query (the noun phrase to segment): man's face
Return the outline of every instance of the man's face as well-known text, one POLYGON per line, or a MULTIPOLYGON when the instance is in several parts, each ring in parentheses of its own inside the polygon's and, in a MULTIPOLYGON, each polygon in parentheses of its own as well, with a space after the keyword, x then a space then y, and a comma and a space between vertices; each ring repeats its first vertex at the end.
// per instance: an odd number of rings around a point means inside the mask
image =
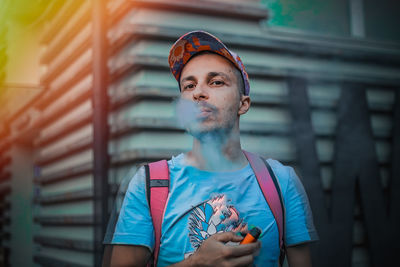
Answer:
POLYGON ((219 55, 211 54, 202 54, 193 58, 187 63, 182 71, 180 83, 181 89, 181 99, 193 102, 196 106, 195 118, 187 129, 191 134, 224 130, 230 131, 235 126, 240 114, 239 109, 241 105, 241 97, 239 93, 237 77, 234 72, 234 66, 227 60, 219 55))

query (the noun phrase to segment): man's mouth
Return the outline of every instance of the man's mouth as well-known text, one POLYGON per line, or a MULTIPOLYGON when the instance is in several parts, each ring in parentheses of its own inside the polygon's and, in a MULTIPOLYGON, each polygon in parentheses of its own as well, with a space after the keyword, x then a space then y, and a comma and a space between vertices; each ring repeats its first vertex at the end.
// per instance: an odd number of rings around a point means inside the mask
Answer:
POLYGON ((196 118, 199 119, 205 119, 211 115, 214 111, 214 107, 207 103, 201 103, 198 107, 198 111, 196 115, 196 118))
POLYGON ((203 118, 207 117, 212 114, 212 110, 207 108, 200 108, 200 109, 196 117, 199 118, 203 118))

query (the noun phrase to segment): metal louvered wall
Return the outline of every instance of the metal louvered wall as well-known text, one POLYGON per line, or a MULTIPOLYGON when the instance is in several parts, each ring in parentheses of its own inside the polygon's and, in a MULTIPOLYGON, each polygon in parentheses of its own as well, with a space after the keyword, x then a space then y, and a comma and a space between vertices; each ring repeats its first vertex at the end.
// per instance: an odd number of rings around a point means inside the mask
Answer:
POLYGON ((41 78, 41 83, 47 87, 46 91, 36 105, 41 113, 40 119, 37 124, 39 130, 34 140, 35 152, 34 165, 38 170, 34 179, 39 192, 34 199, 37 206, 33 221, 40 227, 33 238, 38 247, 33 260, 40 265, 45 266, 55 265, 88 266, 93 266, 93 192, 93 153, 92 149, 93 137, 93 127, 92 118, 93 110, 91 100, 93 81, 92 62, 93 58, 92 37, 93 26, 92 21, 92 1, 66 1, 54 18, 47 23, 41 40, 43 48, 41 56, 41 63, 45 70, 41 78))
POLYGON ((11 203, 10 199, 11 185, 11 174, 10 165, 11 163, 10 146, 4 144, 0 149, 0 227, 1 231, 0 246, 0 265, 5 265, 9 264, 10 250, 10 211, 11 203))
MULTIPOLYGON (((10 165, 11 161, 11 156, 9 152, 10 146, 5 144, 0 141, 0 265, 3 266, 7 265, 9 263, 10 247, 10 197, 11 185, 10 181, 11 177, 10 165)), ((0 38, 1 42, 0 47, 0 86, 4 82, 6 74, 7 54, 7 42, 6 44, 7 27, 1 27, 0 32, 0 38)), ((2 125, 0 131, 4 131, 5 126, 2 125)), ((3 134, 0 134, 0 140, 5 137, 3 134)))
MULTIPOLYGON (((108 2, 109 80, 109 179, 110 189, 113 194, 130 169, 135 169, 142 163, 172 156, 191 148, 191 139, 175 122, 174 98, 179 96, 177 84, 169 72, 167 58, 170 46, 183 33, 197 29, 203 29, 214 34, 241 56, 250 76, 252 105, 250 110, 241 120, 242 145, 246 149, 294 166, 302 178, 310 198, 320 236, 326 238, 324 225, 330 226, 326 214, 340 192, 335 190, 334 181, 342 181, 334 175, 340 171, 337 161, 338 146, 346 137, 341 127, 355 121, 343 119, 348 114, 342 103, 355 97, 345 92, 358 92, 360 99, 365 95, 366 106, 365 113, 371 120, 362 119, 369 125, 378 163, 383 194, 390 201, 388 188, 394 179, 394 143, 399 141, 395 131, 395 94, 399 94, 400 50, 397 46, 343 38, 326 38, 265 29, 259 22, 267 17, 267 12, 256 0, 246 1, 113 0, 108 2)), ((93 108, 91 99, 93 87, 92 1, 80 1, 67 1, 46 25, 41 41, 41 84, 47 89, 17 120, 21 126, 0 143, 0 200, 1 259, 8 266, 7 257, 12 251, 8 241, 11 235, 9 210, 14 207, 10 197, 12 180, 16 178, 16 169, 12 165, 16 139, 32 144, 34 186, 33 195, 33 251, 34 264, 40 266, 94 266, 93 135, 93 108)), ((350 255, 339 266, 374 266, 371 251, 366 226, 366 208, 357 192, 348 195, 355 207, 343 228, 352 235, 352 243, 346 243, 350 255)), ((324 249, 339 245, 338 240, 329 244, 322 242, 324 249)))

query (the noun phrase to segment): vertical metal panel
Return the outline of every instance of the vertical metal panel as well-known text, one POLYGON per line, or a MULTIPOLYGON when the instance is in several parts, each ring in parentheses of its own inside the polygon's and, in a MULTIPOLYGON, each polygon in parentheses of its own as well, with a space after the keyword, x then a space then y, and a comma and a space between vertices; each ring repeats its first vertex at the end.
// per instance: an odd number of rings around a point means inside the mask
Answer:
POLYGON ((11 181, 11 185, 12 191, 10 197, 10 201, 12 204, 12 208, 10 214, 10 218, 12 222, 11 227, 12 236, 10 240, 10 246, 12 250, 10 259, 10 263, 15 266, 30 266, 33 264, 32 260, 33 252, 32 239, 34 231, 34 228, 32 224, 32 206, 30 205, 33 194, 33 162, 32 147, 19 144, 13 144, 11 151, 13 161, 10 167, 13 178, 11 181), (21 246, 21 244, 26 244, 26 246, 21 246))
MULTIPOLYGON (((294 131, 297 141, 297 146, 302 176, 306 189, 308 185, 310 177, 319 177, 319 167, 316 160, 318 158, 321 165, 321 175, 323 188, 326 196, 332 195, 332 199, 342 198, 346 198, 346 205, 351 205, 349 202, 352 197, 346 194, 336 195, 341 193, 335 191, 331 184, 333 178, 333 184, 337 183, 337 179, 343 179, 331 173, 330 162, 334 159, 331 157, 326 158, 327 162, 323 164, 325 152, 318 152, 318 157, 309 155, 315 150, 311 149, 318 141, 310 139, 313 134, 311 125, 307 127, 307 100, 305 103, 302 92, 305 85, 304 81, 297 79, 289 81, 291 92, 291 108, 296 107, 297 111, 293 109, 294 127, 298 125, 302 126, 302 132, 294 131)), ((364 105, 363 110, 365 116, 371 112, 371 118, 380 114, 371 124, 366 120, 355 119, 350 125, 354 126, 363 121, 364 127, 371 127, 371 131, 373 138, 369 141, 375 143, 377 162, 381 167, 381 175, 385 173, 385 167, 388 161, 386 143, 385 139, 390 135, 389 131, 390 127, 385 118, 386 112, 390 111, 394 101, 393 97, 392 90, 368 90, 368 106, 364 105)), ((349 223, 347 229, 352 232, 353 248, 348 248, 351 253, 351 266, 359 266, 357 265, 369 266, 369 262, 371 258, 366 226, 370 225, 364 217, 365 204, 358 196, 355 203, 356 212, 349 211, 348 216, 354 217, 354 224, 349 223)), ((339 264, 336 260, 334 255, 329 256, 325 253, 332 250, 332 239, 329 234, 336 235, 332 229, 337 221, 331 220, 326 217, 326 212, 329 211, 324 203, 329 205, 323 198, 316 201, 315 198, 322 195, 315 187, 313 191, 309 190, 309 196, 314 211, 316 205, 321 208, 314 213, 315 220, 321 239, 316 248, 321 251, 314 253, 317 258, 318 265, 332 262, 333 266, 339 264)), ((311 102, 315 109, 313 112, 314 131, 318 134, 318 128, 326 125, 317 122, 324 118, 315 117, 315 114, 320 114, 321 111, 329 112, 333 108, 334 113, 336 109, 336 103, 345 100, 335 95, 335 101, 329 103, 324 101, 314 102, 323 95, 323 91, 312 89, 309 93, 311 98, 315 98, 311 102)), ((341 120, 339 120, 339 128, 343 127, 343 118, 348 117, 351 112, 354 117, 353 111, 347 111, 350 113, 345 115, 339 113, 341 120)), ((321 139, 327 134, 329 135, 325 137, 333 136, 334 132, 334 128, 328 127, 332 130, 324 131, 322 137, 319 133, 321 139)), ((336 125, 335 118, 325 117, 325 122, 332 122, 336 125)), ((340 146, 341 139, 337 136, 335 142, 336 147, 340 146)), ((353 197, 363 193, 359 189, 352 193, 353 197)), ((381 218, 384 224, 391 224, 394 222, 388 222, 387 218, 381 218)), ((385 184, 384 179, 380 182, 381 188, 385 189, 385 184)), ((344 215, 338 213, 342 222, 346 220, 344 215)), ((346 101, 347 108, 353 109, 349 106, 350 101, 346 101)), ((333 250, 340 246, 334 244, 333 250)), ((375 192, 375 194, 382 194, 382 192, 375 192)), ((360 101, 360 95, 356 98, 360 101)), ((361 137, 358 131, 357 137, 361 137)), ((381 209, 385 210, 385 204, 381 209)), ((335 212, 341 212, 337 208, 335 212)), ((351 88, 345 88, 351 90, 355 88, 351 88)), ((353 145, 357 146, 357 142, 353 145)), ((342 245, 340 249, 342 252, 342 245)))
POLYGON ((336 226, 335 227, 336 236, 332 240, 336 247, 342 246, 341 253, 347 256, 336 260, 338 265, 345 266, 350 266, 351 251, 351 247, 342 244, 349 244, 349 240, 352 236, 352 225, 353 211, 354 195, 356 183, 359 189, 363 217, 365 221, 369 243, 368 243, 371 254, 371 259, 374 266, 390 266, 393 261, 393 256, 388 253, 391 249, 382 246, 382 244, 388 244, 388 246, 395 246, 394 240, 390 237, 390 231, 396 230, 391 228, 388 222, 383 197, 382 187, 379 180, 379 168, 369 119, 368 108, 365 93, 365 89, 357 85, 346 85, 342 90, 342 95, 339 107, 339 123, 336 147, 335 164, 335 181, 333 185, 333 192, 332 219, 336 226))
POLYGON ((315 226, 318 231, 320 240, 318 246, 313 246, 313 265, 318 266, 324 265, 326 255, 324 252, 332 246, 327 234, 329 230, 328 210, 326 201, 320 176, 320 166, 319 159, 316 148, 316 140, 311 119, 311 108, 307 93, 307 84, 305 80, 301 79, 289 79, 288 86, 290 92, 289 96, 291 113, 293 118, 292 129, 294 135, 297 152, 297 158, 303 179, 303 183, 309 198, 314 217, 315 226))
POLYGON ((364 12, 363 0, 351 0, 349 1, 350 9, 350 34, 356 37, 365 37, 365 28, 364 23, 365 19, 364 12))
MULTIPOLYGON (((390 208, 390 215, 393 225, 400 225, 400 195, 398 192, 400 189, 400 136, 400 91, 397 89, 395 97, 395 104, 393 110, 393 114, 392 149, 392 157, 391 164, 392 168, 391 170, 390 199, 391 203, 390 208)), ((400 231, 396 230, 397 236, 398 236, 400 231)))
POLYGON ((0 174, 1 176, 0 183, 0 232, 1 236, 0 241, 0 265, 5 266, 10 265, 10 247, 11 229, 10 225, 11 201, 10 192, 11 194, 11 183, 10 179, 12 178, 11 171, 11 166, 12 160, 10 146, 9 145, 5 146, 2 146, 2 150, 0 152, 0 174))
POLYGON ((102 0, 93 0, 93 61, 92 65, 93 71, 93 95, 92 99, 93 103, 93 170, 94 214, 94 266, 101 266, 103 255, 102 243, 106 229, 108 217, 108 197, 109 193, 108 178, 108 167, 109 163, 108 146, 108 97, 107 93, 108 83, 107 52, 108 53, 107 47, 108 41, 106 37, 107 33, 107 18, 106 1, 102 0))

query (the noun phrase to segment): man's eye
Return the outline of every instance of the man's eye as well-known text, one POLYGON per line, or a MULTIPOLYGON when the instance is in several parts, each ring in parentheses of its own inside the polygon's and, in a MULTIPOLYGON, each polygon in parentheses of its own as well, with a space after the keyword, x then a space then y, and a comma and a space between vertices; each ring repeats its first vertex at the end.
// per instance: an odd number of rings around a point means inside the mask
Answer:
POLYGON ((183 88, 184 90, 189 89, 193 89, 194 88, 194 84, 187 84, 186 86, 185 84, 183 88))
POLYGON ((212 81, 211 84, 213 85, 217 85, 217 86, 225 84, 224 83, 224 81, 218 80, 214 81, 212 81))

